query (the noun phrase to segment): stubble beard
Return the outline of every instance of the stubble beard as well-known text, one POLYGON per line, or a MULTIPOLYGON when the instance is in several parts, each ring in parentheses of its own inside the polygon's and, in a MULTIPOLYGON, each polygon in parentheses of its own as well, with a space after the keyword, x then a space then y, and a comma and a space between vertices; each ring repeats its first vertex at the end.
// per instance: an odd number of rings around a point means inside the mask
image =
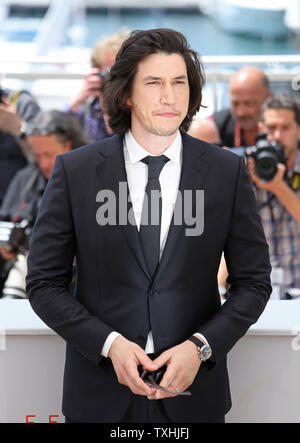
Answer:
POLYGON ((249 120, 250 119, 245 120, 237 118, 236 119, 238 123, 242 129, 248 131, 248 130, 252 130, 256 128, 257 128, 258 120, 253 120, 255 119, 249 120))
POLYGON ((172 128, 167 128, 149 125, 146 126, 147 131, 154 135, 164 137, 168 137, 174 135, 178 130, 181 124, 181 121, 180 123, 179 123, 172 128))
POLYGON ((169 130, 156 128, 150 128, 148 129, 151 134, 159 136, 163 137, 166 137, 174 135, 178 130, 178 127, 174 128, 169 130))

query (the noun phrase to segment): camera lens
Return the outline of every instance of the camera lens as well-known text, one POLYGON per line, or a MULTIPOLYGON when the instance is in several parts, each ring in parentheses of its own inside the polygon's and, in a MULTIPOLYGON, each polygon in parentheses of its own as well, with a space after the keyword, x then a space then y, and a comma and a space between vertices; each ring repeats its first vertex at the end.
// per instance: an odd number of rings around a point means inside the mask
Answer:
POLYGON ((277 158, 275 154, 275 153, 268 151, 263 151, 259 153, 258 152, 256 159, 255 165, 256 167, 256 171, 260 178, 261 178, 266 181, 268 181, 272 180, 275 175, 277 171, 277 158))

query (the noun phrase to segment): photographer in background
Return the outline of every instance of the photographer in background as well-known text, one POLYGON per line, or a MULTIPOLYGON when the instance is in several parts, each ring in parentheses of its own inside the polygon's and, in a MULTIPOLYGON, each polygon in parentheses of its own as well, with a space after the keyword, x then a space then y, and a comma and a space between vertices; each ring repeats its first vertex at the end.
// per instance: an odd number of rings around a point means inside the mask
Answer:
POLYGON ((7 189, 12 179, 18 170, 22 168, 32 161, 32 153, 24 135, 25 126, 35 117, 40 110, 40 107, 30 93, 26 91, 9 91, 0 87, 0 206, 2 202, 7 189))
MULTIPOLYGON (((247 158, 248 170, 255 187, 256 198, 270 252, 271 260, 275 266, 283 269, 284 277, 283 288, 300 288, 300 152, 298 148, 298 142, 300 135, 300 105, 293 96, 286 94, 280 94, 266 100, 262 108, 262 120, 259 124, 260 130, 266 134, 269 142, 275 142, 281 145, 286 158, 284 163, 278 162, 277 171, 273 178, 268 181, 264 180, 259 176, 255 162, 255 158, 247 158)), ((219 276, 223 276, 219 281, 220 286, 224 285, 224 261, 220 269, 219 276)))
POLYGON ((108 125, 102 110, 102 83, 111 66, 115 63, 115 58, 123 42, 129 33, 125 30, 117 33, 106 39, 99 41, 94 47, 91 54, 91 64, 92 68, 90 72, 85 76, 83 85, 78 94, 70 99, 68 105, 63 109, 67 112, 73 113, 81 122, 85 132, 92 141, 97 141, 113 134, 108 125))
POLYGON ((195 120, 191 126, 189 134, 196 138, 226 147, 233 148, 243 146, 251 146, 255 144, 257 136, 259 132, 258 123, 260 116, 262 106, 267 97, 271 96, 268 78, 262 70, 254 66, 246 66, 235 72, 231 77, 229 83, 229 87, 230 109, 223 109, 214 113, 213 115, 206 119, 195 120))
MULTIPOLYGON (((16 174, 10 185, 0 209, 0 220, 9 221, 15 223, 27 221, 32 229, 46 185, 50 177, 56 156, 72 150, 89 142, 75 118, 69 114, 54 110, 41 112, 37 116, 27 128, 26 134, 37 162, 24 168, 16 174)), ((16 298, 22 298, 26 297, 25 288, 26 264, 27 253, 25 244, 19 244, 20 248, 11 249, 6 247, 0 249, 0 253, 6 262, 2 270, 3 296, 8 296, 16 298), (22 253, 18 253, 21 248, 22 253)), ((24 243, 28 243, 27 238, 24 243)), ((29 231, 27 227, 27 236, 29 231)))

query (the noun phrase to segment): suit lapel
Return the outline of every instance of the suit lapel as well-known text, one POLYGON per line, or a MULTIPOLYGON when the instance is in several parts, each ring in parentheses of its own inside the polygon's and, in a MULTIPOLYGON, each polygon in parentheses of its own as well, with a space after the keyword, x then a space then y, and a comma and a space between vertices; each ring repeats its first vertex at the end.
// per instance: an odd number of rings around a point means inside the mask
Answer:
MULTIPOLYGON (((129 196, 129 192, 125 164, 123 148, 123 141, 121 137, 112 137, 102 148, 99 154, 100 161, 96 164, 96 171, 101 183, 101 189, 107 189, 112 191, 116 197, 117 205, 116 212, 117 224, 119 224, 120 217, 119 204, 120 190, 119 186, 121 182, 126 189, 127 197, 129 196)), ((179 191, 183 196, 185 190, 195 191, 204 189, 205 181, 209 170, 209 166, 205 154, 207 148, 197 140, 190 137, 182 132, 183 148, 182 167, 179 187, 179 191)), ((184 221, 179 225, 174 224, 174 214, 173 214, 166 243, 154 281, 157 280, 164 271, 168 263, 176 252, 176 248, 180 237, 185 235, 185 230, 188 226, 185 225, 184 221)), ((125 224, 120 224, 128 243, 134 254, 138 263, 150 281, 151 279, 144 256, 142 249, 138 231, 136 225, 128 222, 125 224)), ((130 213, 134 217, 130 197, 127 201, 127 211, 126 215, 130 213)))
MULTIPOLYGON (((183 197, 185 190, 192 190, 193 192, 197 190, 203 190, 205 185, 205 181, 208 173, 209 165, 205 156, 206 152, 204 145, 200 145, 198 140, 192 139, 184 133, 182 133, 183 146, 182 167, 179 187, 179 191, 183 197)), ((172 218, 166 243, 155 278, 156 281, 164 271, 168 263, 172 258, 173 254, 180 253, 176 248, 179 241, 180 237, 185 235, 185 230, 188 226, 185 225, 184 219, 182 210, 182 222, 179 226, 174 224, 174 213, 172 218)))
POLYGON ((139 234, 136 224, 130 223, 127 217, 130 213, 132 223, 134 221, 134 215, 128 187, 123 148, 123 141, 121 137, 113 137, 115 143, 113 144, 107 143, 108 147, 107 149, 103 149, 99 152, 100 162, 97 163, 96 169, 97 175, 101 182, 101 188, 107 190, 111 190, 116 197, 116 220, 118 226, 119 224, 139 264, 145 273, 149 280, 151 280, 144 257, 140 241, 139 234), (120 199, 122 199, 121 202, 122 207, 119 205, 120 199), (122 190, 120 194, 120 183, 122 190))

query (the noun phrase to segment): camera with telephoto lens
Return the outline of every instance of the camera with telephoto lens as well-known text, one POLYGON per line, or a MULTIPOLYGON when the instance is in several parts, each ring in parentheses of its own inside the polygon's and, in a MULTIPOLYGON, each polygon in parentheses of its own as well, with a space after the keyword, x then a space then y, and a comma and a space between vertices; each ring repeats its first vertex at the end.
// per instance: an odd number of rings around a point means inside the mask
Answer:
POLYGON ((246 159, 249 158, 253 158, 255 165, 255 172, 262 180, 267 181, 271 181, 277 173, 277 167, 278 163, 283 163, 286 167, 286 157, 284 153, 283 147, 280 143, 273 141, 268 141, 266 137, 266 133, 258 136, 255 146, 236 148, 229 149, 233 152, 239 155, 244 155, 246 159))
POLYGON ((103 71, 99 71, 98 74, 98 75, 101 79, 104 83, 106 79, 107 79, 108 75, 110 72, 111 68, 107 68, 107 69, 103 71))
POLYGON ((0 249, 5 248, 11 250, 16 256, 14 260, 7 263, 2 272, 5 282, 0 297, 14 299, 27 299, 26 290, 27 258, 29 246, 29 241, 33 225, 29 220, 23 220, 18 223, 0 221, 0 249))
POLYGON ((2 221, 0 221, 0 249, 10 249, 12 252, 17 253, 23 251, 27 251, 29 248, 29 241, 32 230, 32 223, 27 220, 22 220, 21 222, 17 223, 2 221))
POLYGON ((255 146, 245 148, 245 158, 253 157, 255 164, 255 169, 258 176, 262 179, 266 181, 271 181, 277 173, 277 167, 278 163, 283 163, 286 167, 286 157, 282 146, 280 143, 273 141, 269 142, 265 135, 259 137, 257 141, 255 146))

